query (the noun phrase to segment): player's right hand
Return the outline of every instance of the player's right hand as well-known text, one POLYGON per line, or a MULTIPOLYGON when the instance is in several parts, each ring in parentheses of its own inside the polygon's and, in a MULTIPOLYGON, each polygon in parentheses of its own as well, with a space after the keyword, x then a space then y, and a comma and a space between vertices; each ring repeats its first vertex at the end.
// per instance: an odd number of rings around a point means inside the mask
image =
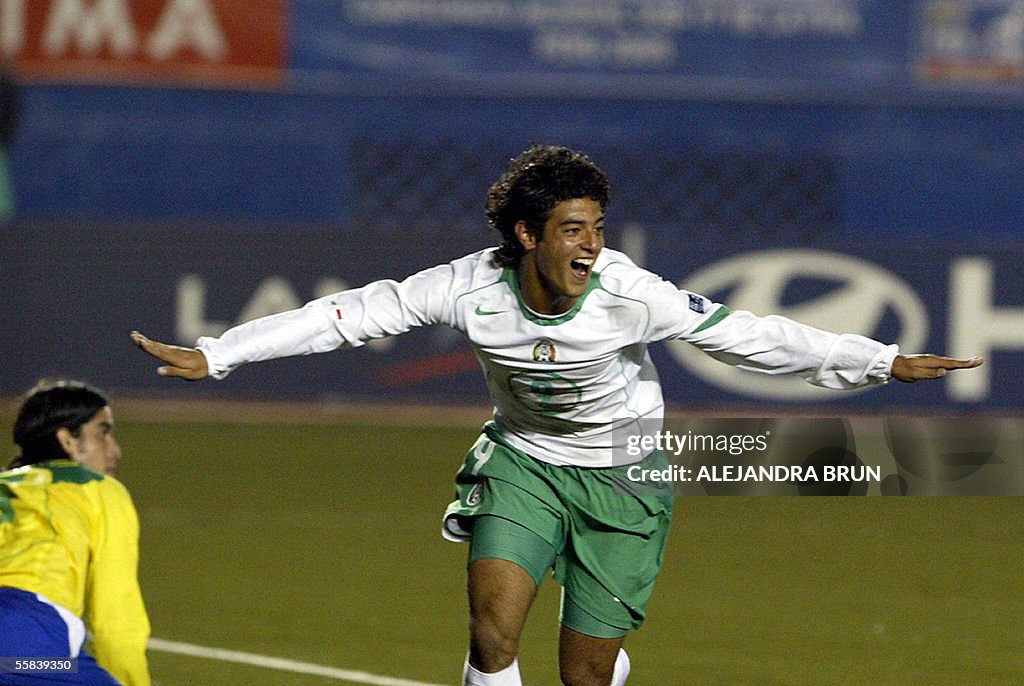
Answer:
POLYGON ((157 368, 157 373, 163 376, 182 378, 191 381, 196 381, 204 378, 210 374, 205 356, 198 349, 166 344, 149 339, 137 331, 131 331, 131 338, 135 345, 156 358, 169 364, 157 368))

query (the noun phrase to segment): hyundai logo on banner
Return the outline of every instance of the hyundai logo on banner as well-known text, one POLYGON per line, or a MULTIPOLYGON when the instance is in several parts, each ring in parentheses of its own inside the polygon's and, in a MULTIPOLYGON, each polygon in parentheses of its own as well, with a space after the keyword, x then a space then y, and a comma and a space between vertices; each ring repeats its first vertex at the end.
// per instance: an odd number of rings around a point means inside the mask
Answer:
MULTIPOLYGON (((929 324, 925 305, 912 288, 894 274, 862 259, 835 253, 811 250, 777 250, 745 253, 716 262, 694 273, 677 285, 681 288, 714 298, 727 293, 723 303, 734 310, 748 310, 758 315, 777 314, 829 331, 856 333, 880 339, 883 319, 898 321, 897 339, 884 341, 899 343, 901 350, 917 352, 924 349, 929 334, 929 324)), ((674 359, 691 372, 712 385, 752 397, 796 401, 841 399, 844 395, 812 386, 796 377, 770 377, 741 370, 718 362, 685 342, 673 340, 667 344, 674 359)))

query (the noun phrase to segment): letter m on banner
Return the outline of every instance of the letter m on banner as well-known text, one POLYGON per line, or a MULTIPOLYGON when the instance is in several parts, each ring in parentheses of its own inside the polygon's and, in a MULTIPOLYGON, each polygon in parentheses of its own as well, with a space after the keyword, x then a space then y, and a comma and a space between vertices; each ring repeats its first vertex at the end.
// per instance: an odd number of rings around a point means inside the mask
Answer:
POLYGON ((154 82, 231 87, 268 87, 280 83, 284 71, 286 11, 285 0, 0 0, 0 49, 4 57, 14 61, 25 78, 39 81, 125 83, 154 82))

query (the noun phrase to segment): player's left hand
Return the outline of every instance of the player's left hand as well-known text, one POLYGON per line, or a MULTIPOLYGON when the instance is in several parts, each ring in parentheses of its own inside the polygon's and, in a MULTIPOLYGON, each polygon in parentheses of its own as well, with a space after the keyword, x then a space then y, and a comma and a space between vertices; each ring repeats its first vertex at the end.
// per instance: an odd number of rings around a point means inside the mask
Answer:
POLYGON ((891 371, 893 378, 905 382, 910 383, 923 379, 932 379, 944 377, 948 370, 976 368, 984 362, 982 358, 959 359, 929 354, 913 354, 911 355, 897 355, 893 362, 891 371))

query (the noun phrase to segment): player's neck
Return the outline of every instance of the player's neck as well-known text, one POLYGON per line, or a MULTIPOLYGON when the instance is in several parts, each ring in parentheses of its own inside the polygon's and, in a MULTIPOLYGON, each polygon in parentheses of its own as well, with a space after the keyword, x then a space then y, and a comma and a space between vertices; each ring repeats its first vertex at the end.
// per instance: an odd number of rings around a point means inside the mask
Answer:
POLYGON ((532 260, 522 260, 517 270, 517 276, 520 294, 524 304, 531 310, 542 315, 561 315, 571 310, 575 305, 578 298, 558 294, 552 286, 548 284, 532 260))

